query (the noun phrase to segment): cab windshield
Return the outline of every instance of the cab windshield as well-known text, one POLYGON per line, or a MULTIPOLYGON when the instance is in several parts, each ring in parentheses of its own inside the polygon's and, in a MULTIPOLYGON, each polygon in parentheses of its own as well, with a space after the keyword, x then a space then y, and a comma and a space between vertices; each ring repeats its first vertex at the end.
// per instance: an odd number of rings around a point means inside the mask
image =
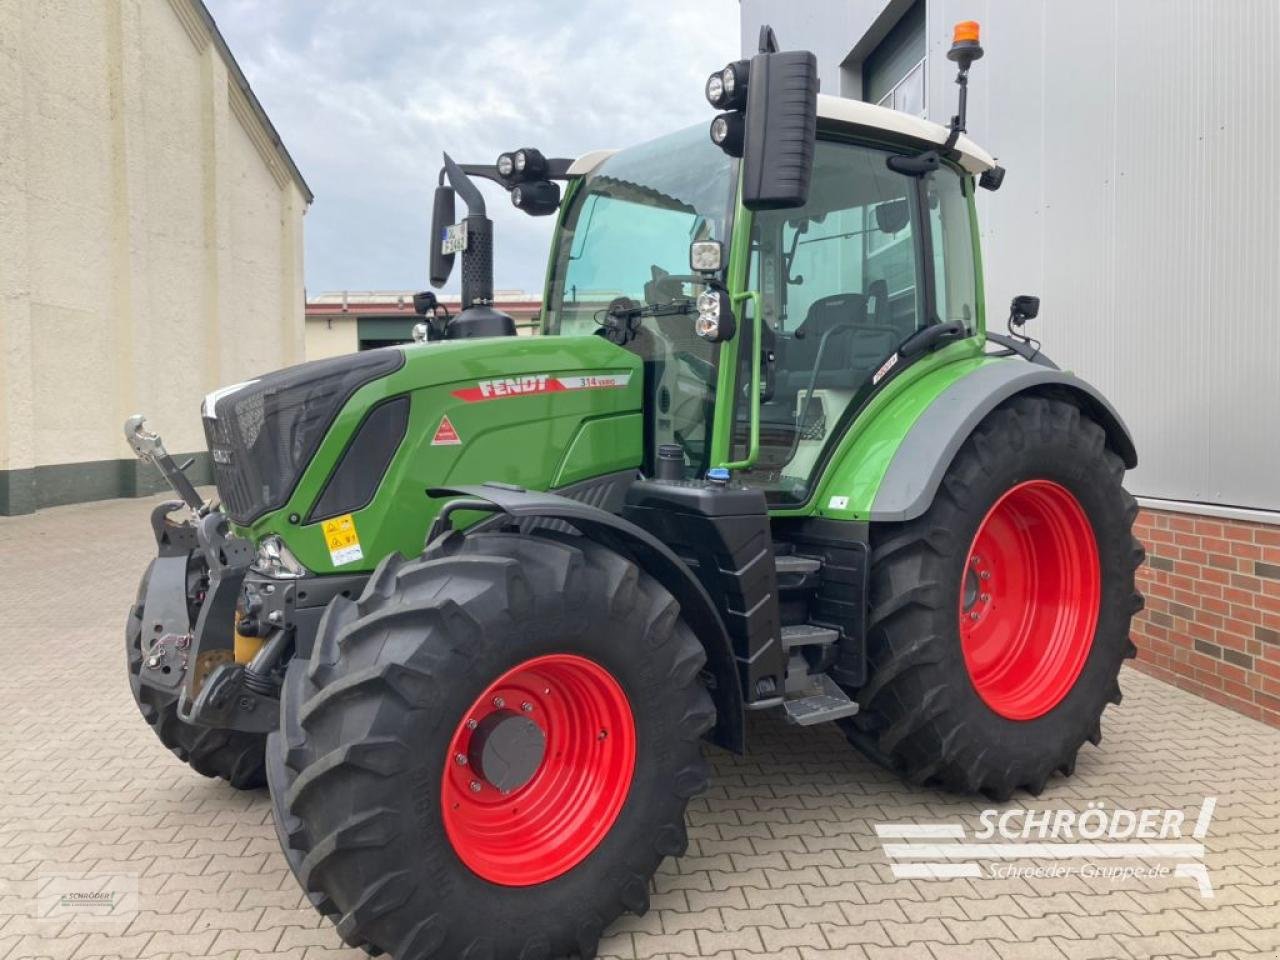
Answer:
POLYGON ((646 467, 650 467, 660 444, 678 444, 684 451, 687 471, 696 475, 707 468, 718 348, 695 335, 693 300, 703 288, 689 272, 689 245, 693 240, 718 239, 727 247, 734 193, 733 162, 709 140, 704 124, 619 152, 602 163, 575 192, 556 240, 546 301, 545 332, 552 335, 583 335, 597 332, 611 304, 623 297, 641 309, 634 337, 624 346, 644 360, 646 396, 646 467))

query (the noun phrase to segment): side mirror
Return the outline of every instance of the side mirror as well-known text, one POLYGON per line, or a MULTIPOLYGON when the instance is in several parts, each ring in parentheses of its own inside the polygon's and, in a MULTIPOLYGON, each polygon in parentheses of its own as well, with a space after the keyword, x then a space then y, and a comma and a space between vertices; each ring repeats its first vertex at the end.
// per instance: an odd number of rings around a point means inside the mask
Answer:
POLYGON ((455 192, 452 187, 442 185, 437 187, 434 194, 429 263, 430 281, 434 287, 442 287, 448 280, 452 270, 455 256, 454 252, 444 253, 444 246, 447 228, 455 223, 455 192))
POLYGON ((709 129, 711 140, 728 155, 742 160, 742 204, 752 211, 801 207, 807 200, 815 153, 818 82, 816 55, 808 51, 779 51, 773 29, 766 24, 762 28, 758 54, 749 61, 736 61, 709 76, 704 90, 710 106, 723 111, 714 118, 709 129))
POLYGON ((752 59, 748 85, 743 148, 743 205, 752 211, 801 207, 807 202, 813 166, 816 136, 818 78, 816 56, 810 51, 759 53, 752 59))
POLYGON ((1015 325, 1020 326, 1028 320, 1033 319, 1038 315, 1040 304, 1039 297, 1028 295, 1019 295, 1012 298, 1010 309, 1010 322, 1015 325))
POLYGON ((875 216, 877 227, 882 233, 895 234, 902 230, 908 223, 910 215, 909 205, 905 197, 881 203, 875 207, 875 216))

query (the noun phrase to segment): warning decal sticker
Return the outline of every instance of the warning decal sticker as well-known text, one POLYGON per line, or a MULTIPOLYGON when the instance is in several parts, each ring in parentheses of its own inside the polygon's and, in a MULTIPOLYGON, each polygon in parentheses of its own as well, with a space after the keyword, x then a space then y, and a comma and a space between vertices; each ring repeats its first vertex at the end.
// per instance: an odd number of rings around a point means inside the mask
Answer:
POLYGON ((622 388, 630 383, 631 373, 606 373, 554 377, 549 374, 532 374, 478 381, 476 386, 453 390, 453 396, 468 403, 529 395, 578 390, 622 388))
POLYGON ((444 414, 431 442, 432 446, 453 445, 461 445, 462 442, 456 430, 447 415, 444 414))
POLYGON ((326 520, 321 525, 333 566, 341 566, 364 559, 353 517, 351 513, 326 520))

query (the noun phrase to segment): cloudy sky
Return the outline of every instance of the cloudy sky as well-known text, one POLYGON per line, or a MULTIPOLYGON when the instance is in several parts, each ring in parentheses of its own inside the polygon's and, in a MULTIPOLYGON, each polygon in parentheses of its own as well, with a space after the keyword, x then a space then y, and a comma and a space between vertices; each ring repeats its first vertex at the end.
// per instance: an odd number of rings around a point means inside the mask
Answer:
MULTIPOLYGON (((426 288, 430 200, 443 149, 462 162, 490 162, 502 150, 534 145, 552 156, 576 156, 591 149, 626 146, 691 123, 709 123, 712 113, 701 93, 706 74, 738 55, 738 0, 541 0, 537 3, 496 0, 206 0, 207 6, 317 199, 305 218, 307 294, 340 290, 409 290, 426 288)), ((538 292, 543 279, 552 218, 531 218, 514 210, 496 186, 484 188, 496 234, 496 286, 538 292)))

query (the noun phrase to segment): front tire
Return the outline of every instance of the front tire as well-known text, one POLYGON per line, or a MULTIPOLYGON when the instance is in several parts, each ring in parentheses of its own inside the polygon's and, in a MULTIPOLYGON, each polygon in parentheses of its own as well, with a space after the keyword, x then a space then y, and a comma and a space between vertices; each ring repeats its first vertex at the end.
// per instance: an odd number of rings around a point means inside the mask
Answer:
POLYGON ((957 453, 928 512, 904 524, 873 526, 868 641, 868 683, 856 693, 862 711, 843 726, 856 747, 910 780, 1006 800, 1019 787, 1037 795, 1055 772, 1071 774, 1082 743, 1101 741, 1101 716, 1108 703, 1120 703, 1119 668, 1136 650, 1128 635, 1131 616, 1143 607, 1133 576, 1145 553, 1131 532, 1138 506, 1121 485, 1125 465, 1106 445, 1105 431, 1071 403, 1024 395, 988 415, 957 453))
POLYGON ((335 600, 324 617, 311 661, 291 661, 283 692, 281 733, 272 736, 273 801, 286 854, 315 906, 334 920, 344 941, 406 960, 429 957, 517 958, 593 957, 600 934, 622 911, 645 912, 650 880, 662 858, 685 852, 685 805, 708 781, 699 739, 714 723, 714 707, 698 676, 706 657, 671 595, 629 561, 581 537, 479 533, 421 560, 384 560, 356 603, 335 600))

